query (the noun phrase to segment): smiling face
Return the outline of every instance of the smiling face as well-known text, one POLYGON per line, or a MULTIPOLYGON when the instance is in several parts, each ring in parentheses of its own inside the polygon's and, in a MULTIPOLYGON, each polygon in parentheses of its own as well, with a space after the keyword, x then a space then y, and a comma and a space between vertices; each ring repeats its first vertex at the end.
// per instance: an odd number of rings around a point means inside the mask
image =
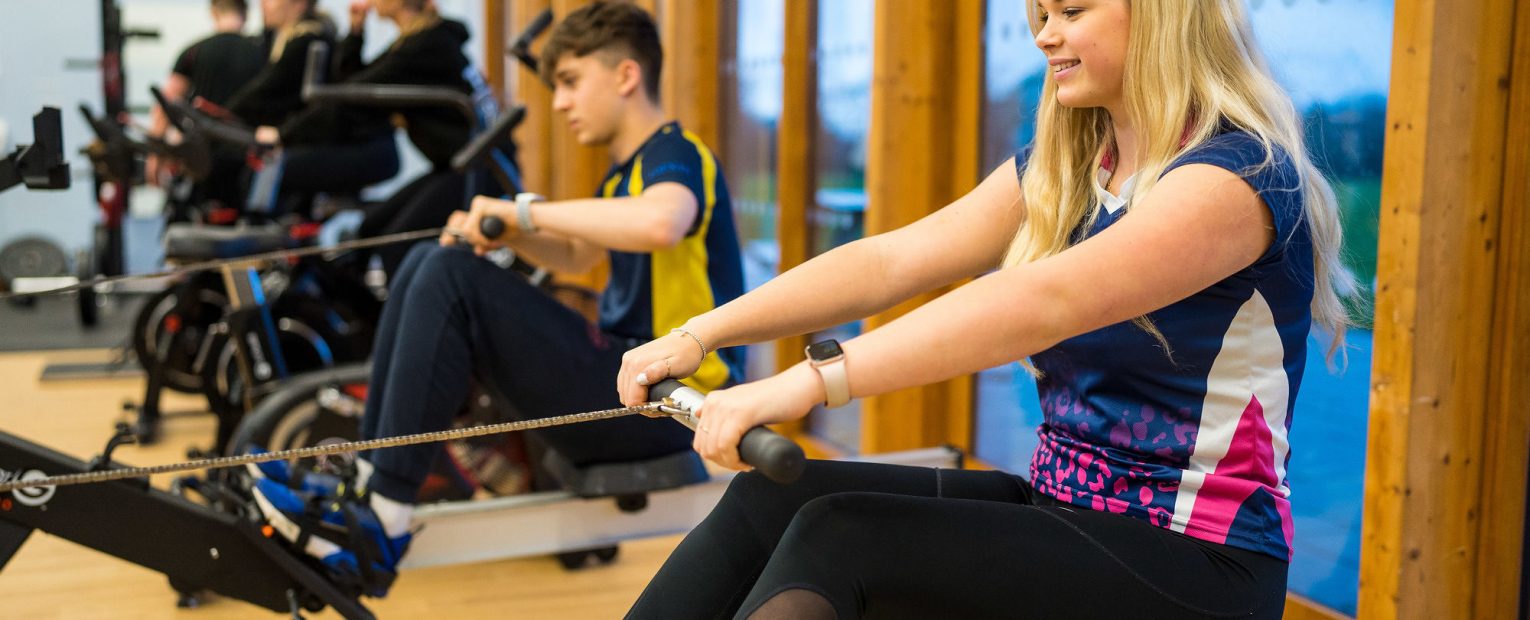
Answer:
POLYGON ((1041 0, 1032 9, 1033 20, 1040 28, 1035 35, 1035 44, 1048 57, 1050 78, 1057 83, 1057 103, 1072 108, 1095 107, 1118 109, 1123 101, 1123 82, 1130 23, 1130 11, 1127 0, 1041 0))
POLYGON ((588 146, 609 144, 619 129, 624 101, 641 87, 640 70, 634 60, 626 59, 613 62, 607 52, 598 51, 582 56, 567 54, 558 59, 553 74, 553 108, 564 116, 579 143, 588 146))

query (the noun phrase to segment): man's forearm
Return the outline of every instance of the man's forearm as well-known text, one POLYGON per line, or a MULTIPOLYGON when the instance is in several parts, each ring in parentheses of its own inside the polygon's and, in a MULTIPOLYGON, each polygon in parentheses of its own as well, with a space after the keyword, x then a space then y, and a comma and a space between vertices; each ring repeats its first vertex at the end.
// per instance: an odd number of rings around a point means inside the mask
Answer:
POLYGON ((601 248, 553 233, 538 232, 523 234, 507 241, 507 245, 535 264, 556 271, 571 273, 581 273, 587 271, 595 265, 604 254, 601 248))
POLYGON ((628 252, 651 252, 671 247, 684 235, 676 235, 674 227, 665 213, 655 209, 642 208, 634 204, 635 198, 616 198, 612 199, 587 199, 531 204, 532 219, 538 229, 564 236, 584 240, 599 247, 628 252))

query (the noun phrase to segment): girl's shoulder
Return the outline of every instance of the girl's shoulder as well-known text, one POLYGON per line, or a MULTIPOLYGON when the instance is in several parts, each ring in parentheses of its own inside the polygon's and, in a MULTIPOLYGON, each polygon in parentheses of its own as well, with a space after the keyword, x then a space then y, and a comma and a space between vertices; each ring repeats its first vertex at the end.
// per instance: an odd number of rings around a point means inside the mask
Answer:
POLYGON ((1164 170, 1164 175, 1178 167, 1193 164, 1208 164, 1224 168, 1246 179, 1260 176, 1263 180, 1283 184, 1296 178, 1296 166, 1285 149, 1276 142, 1264 139, 1248 131, 1232 128, 1223 131, 1188 149, 1175 158, 1164 170))

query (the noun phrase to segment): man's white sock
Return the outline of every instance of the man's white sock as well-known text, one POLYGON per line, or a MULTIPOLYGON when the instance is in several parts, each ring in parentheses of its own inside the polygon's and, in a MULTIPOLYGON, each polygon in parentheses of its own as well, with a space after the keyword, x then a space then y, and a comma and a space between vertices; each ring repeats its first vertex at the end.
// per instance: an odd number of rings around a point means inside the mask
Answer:
POLYGON ((368 461, 364 459, 358 459, 356 462, 356 470, 357 472, 356 483, 358 490, 366 490, 367 486, 374 469, 373 465, 368 461))
POLYGON ((379 494, 373 493, 370 496, 370 505, 388 537, 395 538, 405 535, 409 532, 414 506, 387 498, 379 494))

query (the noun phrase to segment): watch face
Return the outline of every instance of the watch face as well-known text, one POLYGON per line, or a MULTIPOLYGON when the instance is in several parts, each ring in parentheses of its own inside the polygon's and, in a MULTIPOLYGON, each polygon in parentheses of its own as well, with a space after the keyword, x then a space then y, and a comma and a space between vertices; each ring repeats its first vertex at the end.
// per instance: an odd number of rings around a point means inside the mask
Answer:
POLYGON ((832 339, 828 339, 811 344, 807 347, 806 352, 809 359, 820 361, 828 360, 843 355, 842 350, 837 341, 832 339))

